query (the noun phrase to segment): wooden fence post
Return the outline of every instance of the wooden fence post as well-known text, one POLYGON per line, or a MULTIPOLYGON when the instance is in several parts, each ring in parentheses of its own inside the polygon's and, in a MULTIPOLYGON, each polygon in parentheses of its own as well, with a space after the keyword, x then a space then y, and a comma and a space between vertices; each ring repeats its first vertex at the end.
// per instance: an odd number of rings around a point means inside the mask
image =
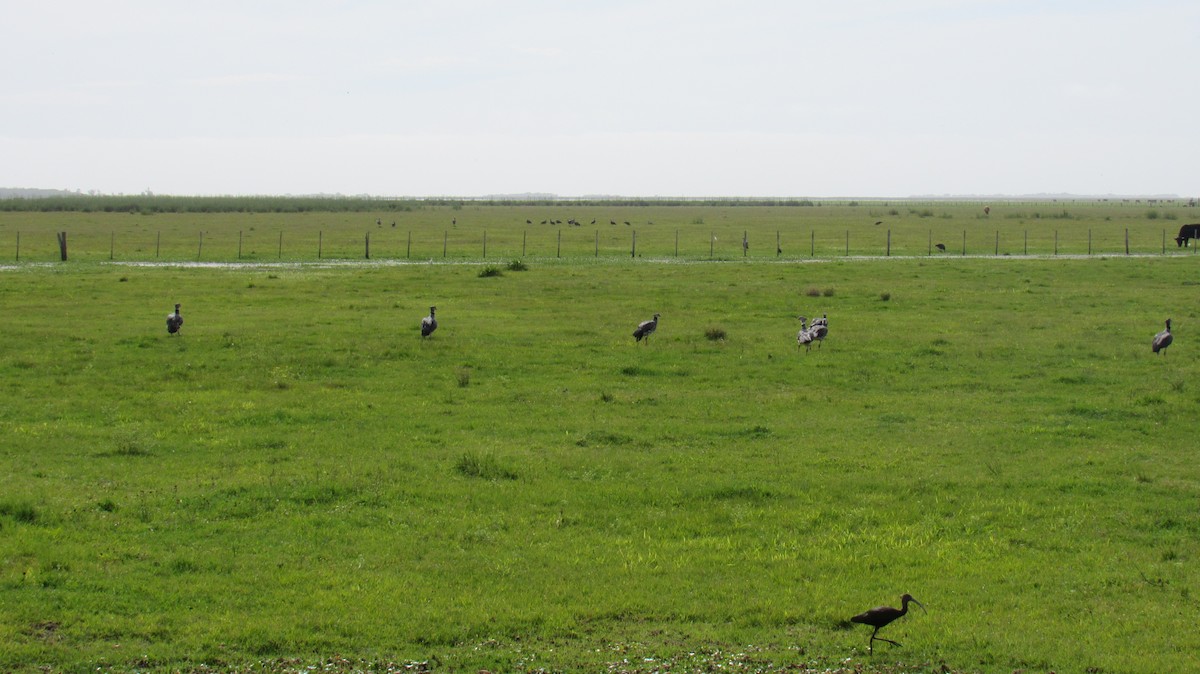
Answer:
POLYGON ((889 228, 887 231, 887 240, 886 247, 885 256, 890 256, 891 232, 889 228))
POLYGON ((284 231, 280 230, 278 241, 277 257, 281 259, 282 255, 282 250, 283 232, 284 231))
POLYGON ((239 229, 238 259, 240 260, 242 258, 243 242, 243 231, 239 229))
POLYGON ((65 231, 57 233, 57 237, 60 250, 61 261, 67 261, 68 257, 67 248, 67 234, 65 231))
POLYGON ((633 230, 632 235, 631 254, 631 258, 636 258, 636 230, 633 230))
POLYGON ((318 235, 318 259, 322 259, 323 253, 323 230, 319 230, 318 235))
POLYGON ((370 259, 370 235, 368 230, 365 235, 365 259, 370 259))
POLYGON ((197 261, 201 260, 202 253, 203 239, 203 230, 199 234, 198 250, 197 257, 197 261))
POLYGON ((115 242, 115 231, 110 233, 110 261, 114 260, 115 242))

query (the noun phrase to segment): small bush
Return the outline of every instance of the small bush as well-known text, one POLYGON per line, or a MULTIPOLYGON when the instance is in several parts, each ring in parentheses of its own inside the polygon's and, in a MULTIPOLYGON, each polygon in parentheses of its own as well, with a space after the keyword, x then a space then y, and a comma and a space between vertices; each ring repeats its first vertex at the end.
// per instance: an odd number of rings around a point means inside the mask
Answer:
POLYGON ((834 296, 835 292, 834 288, 827 288, 822 291, 822 295, 825 297, 830 297, 834 296))
POLYGON ((1160 213, 1156 210, 1151 210, 1147 212, 1146 217, 1149 220, 1153 220, 1158 219, 1160 213))
POLYGON ((485 267, 478 273, 478 277, 482 278, 499 277, 503 275, 502 269, 490 265, 485 267))
POLYGON ((889 292, 882 292, 880 295, 880 299, 885 302, 890 301, 891 297, 891 293, 889 292))
POLYGON ((519 272, 528 270, 528 265, 519 259, 510 261, 507 265, 507 269, 510 271, 519 272))
POLYGON ((38 517, 38 513, 32 504, 25 502, 0 502, 0 516, 8 516, 19 522, 31 524, 37 521, 38 517))
POLYGON ((725 341, 727 337, 726 331, 724 329, 717 327, 711 327, 706 330, 705 335, 708 340, 713 341, 725 341))

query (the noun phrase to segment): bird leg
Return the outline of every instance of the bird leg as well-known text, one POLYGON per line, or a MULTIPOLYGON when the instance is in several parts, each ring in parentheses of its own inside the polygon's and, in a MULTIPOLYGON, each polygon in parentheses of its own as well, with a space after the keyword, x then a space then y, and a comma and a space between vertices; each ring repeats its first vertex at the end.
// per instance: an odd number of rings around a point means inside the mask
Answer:
POLYGON ((885 638, 876 636, 880 628, 876 628, 871 637, 869 644, 869 652, 873 655, 873 642, 876 640, 884 641, 885 642, 890 643, 896 646, 901 646, 901 644, 892 640, 885 638))

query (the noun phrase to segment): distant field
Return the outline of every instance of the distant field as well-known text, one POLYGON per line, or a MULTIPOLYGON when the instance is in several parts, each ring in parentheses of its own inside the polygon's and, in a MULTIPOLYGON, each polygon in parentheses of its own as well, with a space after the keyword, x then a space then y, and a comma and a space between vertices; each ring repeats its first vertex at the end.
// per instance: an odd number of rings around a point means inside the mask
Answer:
MULTIPOLYGON (((28 259, 53 260, 55 228, 69 229, 80 254, 67 263, 0 266, 0 388, 0 671, 41 671, 761 671, 1165 672, 1194 670, 1200 643, 1192 588, 1200 581, 1200 469, 1190 437, 1200 411, 1195 326, 1200 324, 1200 258, 1160 247, 1163 226, 1191 221, 1186 209, 1147 220, 1148 206, 1064 206, 1071 218, 1049 219, 1050 207, 993 206, 989 217, 967 204, 926 216, 865 204, 785 208, 653 208, 561 214, 589 221, 582 228, 525 226, 552 210, 465 206, 397 214, 397 234, 412 229, 427 263, 197 267, 107 264, 107 230, 128 221, 116 236, 211 236, 213 261, 237 259, 229 238, 253 223, 260 237, 332 237, 334 215, 0 214, 0 237, 50 235, 52 248, 28 259), (928 231, 991 239, 999 226, 1003 236, 1058 228, 1073 258, 926 256, 928 231), (867 650, 869 630, 846 619, 908 591, 926 605, 880 633, 904 644, 867 650), (839 230, 865 239, 890 226, 897 259, 842 259, 835 248, 839 230), (508 269, 525 230, 575 235, 571 256, 527 251, 527 271, 508 269), (489 257, 466 253, 440 264, 441 232, 489 233, 489 257), (674 230, 702 234, 675 265, 619 252, 636 219, 646 258, 671 260, 674 230), (807 355, 794 342, 800 315, 829 314, 830 338, 807 355), (831 240, 817 264, 788 250, 811 229, 831 240), (1158 357, 1148 347, 1166 317, 1174 318, 1175 344, 1158 357), (663 318, 648 344, 634 345, 632 327, 657 311, 663 318), (588 258, 587 243, 596 229, 616 238, 599 260, 588 258), (186 317, 181 335, 167 336, 164 317, 176 301, 186 317), (434 304, 442 327, 423 342, 416 326, 434 304), (708 230, 735 243, 705 263, 708 230), (784 232, 786 264, 774 264, 774 231, 784 232), (1089 228, 1109 252, 1079 250, 1089 228), (1143 254, 1124 257, 1125 227, 1143 254), (590 227, 590 218, 620 217, 622 224, 590 227), (748 259, 741 259, 741 231, 751 231, 748 259)), ((339 221, 352 259, 352 233, 382 232, 380 258, 399 258, 370 213, 339 221)), ((182 243, 162 258, 190 259, 182 243)))
POLYGON ((371 258, 433 260, 602 257, 710 259, 799 259, 855 256, 1156 254, 1184 252, 1173 242, 1181 224, 1200 220, 1200 210, 1183 202, 1147 204, 1133 202, 995 203, 867 201, 804 205, 748 206, 628 206, 605 204, 529 205, 417 204, 398 211, 302 212, 0 212, 0 260, 51 261, 61 257, 55 233, 67 232, 69 258, 82 261, 139 260, 263 261, 371 258))

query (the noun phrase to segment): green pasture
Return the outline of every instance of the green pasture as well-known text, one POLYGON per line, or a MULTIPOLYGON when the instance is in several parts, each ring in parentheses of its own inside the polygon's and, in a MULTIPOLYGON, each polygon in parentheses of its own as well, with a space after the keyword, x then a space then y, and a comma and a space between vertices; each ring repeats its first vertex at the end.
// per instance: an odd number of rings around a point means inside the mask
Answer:
MULTIPOLYGON (((1040 258, 931 256, 909 243, 906 258, 776 260, 756 245, 797 210, 638 210, 656 261, 609 254, 558 259, 541 246, 522 272, 507 268, 524 211, 467 207, 405 214, 439 235, 451 217, 470 232, 472 218, 518 214, 491 261, 346 263, 207 267, 111 264, 82 241, 108 237, 79 224, 79 259, 51 263, 56 247, 0 269, 0 388, 0 671, 758 671, 1167 672, 1200 668, 1195 586, 1200 578, 1200 471, 1194 438, 1200 407, 1194 326, 1200 324, 1200 260, 1187 253, 1040 258), (737 241, 756 217, 748 260, 738 247, 711 263, 696 249, 669 264, 673 229, 718 229, 737 241), (880 633, 904 644, 867 650, 870 629, 846 619, 909 591, 926 605, 880 633), (807 355, 795 345, 799 314, 829 316, 829 338, 807 355), (631 330, 657 311, 662 321, 647 344, 634 345, 631 330), (1149 342, 1170 316, 1176 343, 1156 357, 1149 342), (186 319, 180 335, 167 336, 164 319, 176 301, 186 319), (422 341, 417 324, 437 304, 440 328, 422 341)), ((230 231, 274 232, 295 216, 109 215, 148 235, 200 228, 214 233, 213 258, 228 261, 230 231)), ((46 231, 89 214, 0 214, 0 233, 46 231)), ((963 207, 946 229, 1053 226, 1042 220, 1009 221, 999 207, 978 220, 963 207)), ((1082 223, 1109 238, 1134 224, 1163 229, 1134 207, 1082 223)), ((892 228, 920 239, 941 221, 904 213, 892 228)), ((832 231, 850 226, 838 209, 812 210, 832 231)), ((853 218, 889 217, 884 206, 861 205, 853 218)), ((310 233, 336 216, 311 214, 310 233)))
POLYGON ((312 261, 328 259, 383 259, 417 261, 604 258, 636 258, 702 260, 795 260, 866 256, 973 256, 1183 254, 1174 241, 1181 224, 1200 221, 1200 209, 1183 201, 1145 203, 1137 201, 960 202, 879 201, 806 202, 770 205, 624 205, 619 202, 497 204, 466 202, 378 202, 379 210, 345 211, 114 212, 101 210, 32 212, 0 210, 0 261, 56 261, 61 257, 56 234, 66 232, 69 261, 312 261))

